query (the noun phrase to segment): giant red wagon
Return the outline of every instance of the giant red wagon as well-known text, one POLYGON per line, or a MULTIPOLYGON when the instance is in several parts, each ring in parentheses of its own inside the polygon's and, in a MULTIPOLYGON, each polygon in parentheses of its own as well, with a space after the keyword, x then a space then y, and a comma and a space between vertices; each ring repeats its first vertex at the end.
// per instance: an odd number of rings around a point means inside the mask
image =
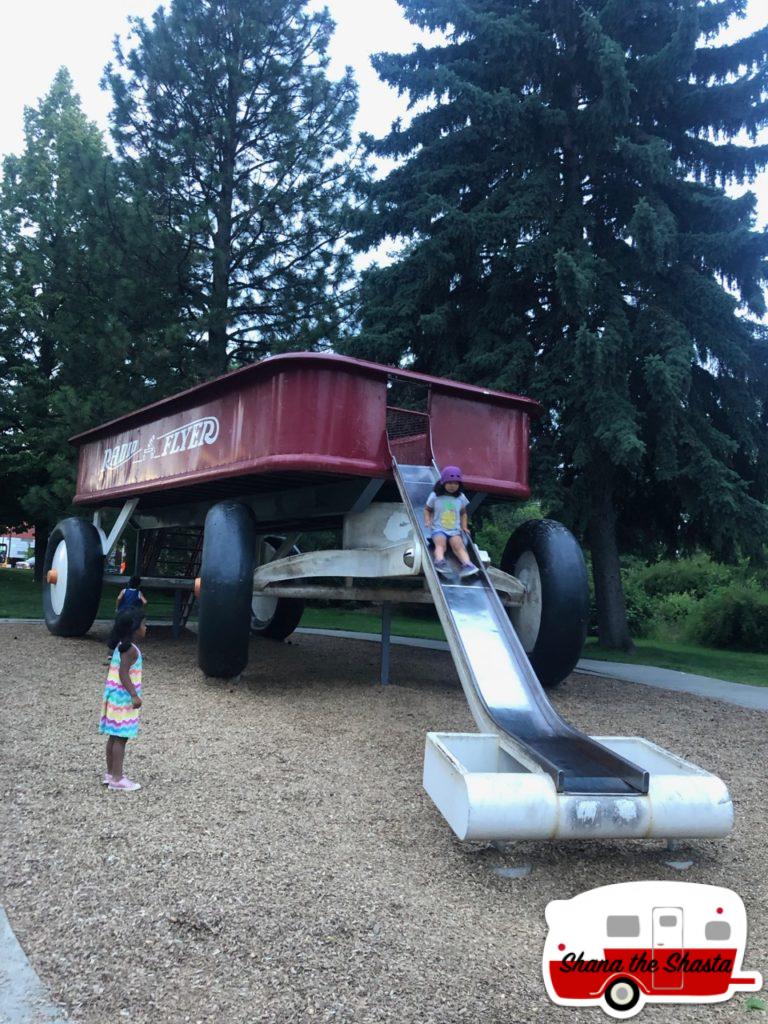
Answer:
MULTIPOLYGON (((197 599, 198 663, 206 675, 228 679, 244 671, 259 649, 252 634, 280 641, 297 628, 307 599, 371 601, 383 605, 383 637, 388 640, 388 610, 393 602, 434 602, 475 720, 490 738, 507 745, 511 764, 527 774, 526 785, 514 787, 515 813, 503 826, 478 814, 468 825, 463 810, 454 811, 454 786, 424 784, 458 834, 579 834, 557 807, 561 797, 582 793, 607 802, 636 797, 637 814, 607 812, 602 834, 646 835, 650 829, 703 828, 711 835, 730 829, 730 802, 715 785, 705 802, 712 814, 653 816, 649 810, 649 768, 573 729, 555 712, 542 689, 559 684, 574 668, 586 635, 589 601, 585 564, 577 541, 563 525, 546 519, 526 522, 510 536, 498 568, 491 566, 466 533, 449 540, 447 561, 434 563, 424 509, 445 465, 462 466, 471 514, 484 502, 527 499, 529 424, 542 408, 531 399, 333 355, 298 353, 271 358, 170 397, 74 437, 79 454, 76 500, 92 517, 63 519, 51 534, 45 558, 44 610, 48 627, 55 635, 80 636, 94 623, 104 580, 125 581, 108 567, 126 529, 137 537, 129 563, 145 589, 170 588, 176 595, 175 626, 180 629, 197 599), (302 540, 321 532, 336 539, 331 548, 302 540)), ((443 751, 444 761, 449 772, 458 764, 454 753, 443 751)), ((493 771, 507 764, 490 746, 493 771)), ((498 802, 489 789, 491 816, 498 802)))

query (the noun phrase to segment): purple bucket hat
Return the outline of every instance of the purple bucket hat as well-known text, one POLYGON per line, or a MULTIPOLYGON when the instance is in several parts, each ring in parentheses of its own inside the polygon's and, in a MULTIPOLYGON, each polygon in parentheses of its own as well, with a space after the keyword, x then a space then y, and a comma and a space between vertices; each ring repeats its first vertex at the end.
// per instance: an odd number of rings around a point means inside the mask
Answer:
POLYGON ((462 483, 462 472, 460 468, 456 466, 446 466, 442 471, 440 477, 440 482, 443 484, 450 482, 462 483))

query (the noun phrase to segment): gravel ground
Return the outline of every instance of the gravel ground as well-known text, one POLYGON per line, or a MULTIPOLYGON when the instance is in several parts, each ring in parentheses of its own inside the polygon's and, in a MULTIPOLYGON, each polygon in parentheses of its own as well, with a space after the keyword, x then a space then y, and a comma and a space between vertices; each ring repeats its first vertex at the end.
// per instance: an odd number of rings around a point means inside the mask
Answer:
MULTIPOLYGON (((30 960, 53 995, 80 1024, 130 1022, 399 1022, 514 1024, 546 1017, 548 1021, 601 1020, 600 1010, 555 1007, 548 1002, 540 975, 546 903, 598 885, 637 879, 674 878, 731 886, 743 896, 751 919, 745 968, 765 970, 768 945, 765 760, 766 716, 719 703, 586 676, 574 676, 553 699, 567 719, 591 734, 641 734, 719 774, 730 786, 737 812, 737 831, 726 841, 691 843, 671 858, 695 860, 683 875, 664 864, 671 857, 661 842, 516 843, 503 847, 458 844, 420 786, 425 731, 474 729, 448 654, 399 646, 392 649, 393 687, 377 687, 378 648, 370 643, 298 635, 286 645, 254 640, 249 668, 237 686, 207 685, 195 665, 194 638, 155 628, 143 643, 145 699, 140 737, 128 744, 126 769, 145 786, 139 794, 109 794, 99 786, 104 744, 96 729, 104 671, 103 629, 77 641, 52 638, 42 625, 0 625, 2 660, 2 903, 30 960), (501 878, 492 868, 531 865, 526 878, 501 878)), ((746 996, 716 1006, 652 1006, 644 1011, 652 1022, 743 1021, 746 996)))

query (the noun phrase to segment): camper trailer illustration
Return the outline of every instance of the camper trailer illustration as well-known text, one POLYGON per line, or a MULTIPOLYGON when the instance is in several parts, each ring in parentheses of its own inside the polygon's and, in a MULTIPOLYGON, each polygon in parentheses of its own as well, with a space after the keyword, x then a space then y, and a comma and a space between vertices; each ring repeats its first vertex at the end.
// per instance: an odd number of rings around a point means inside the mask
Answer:
POLYGON ((543 976, 548 995, 557 1004, 575 1006, 598 1004, 611 1016, 625 1019, 638 1013, 647 1002, 708 1003, 728 1000, 736 991, 755 991, 763 987, 761 974, 741 970, 747 934, 747 921, 743 900, 730 889, 702 884, 670 881, 636 881, 600 887, 567 900, 550 901, 545 912, 548 930, 543 959, 543 976))

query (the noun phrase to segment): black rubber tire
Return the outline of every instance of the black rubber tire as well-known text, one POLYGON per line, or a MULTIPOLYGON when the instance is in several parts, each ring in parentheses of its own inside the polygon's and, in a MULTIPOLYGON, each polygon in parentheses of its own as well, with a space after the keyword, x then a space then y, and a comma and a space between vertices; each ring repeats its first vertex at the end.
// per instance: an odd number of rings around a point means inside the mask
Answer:
POLYGON ((631 979, 622 977, 613 980, 606 989, 603 995, 605 1003, 614 1011, 620 1013, 629 1013, 635 1009, 640 998, 640 990, 636 983, 631 979), (613 989, 619 985, 626 985, 632 992, 630 1000, 622 1002, 617 1002, 612 995, 613 989))
POLYGON ((277 606, 273 615, 267 624, 262 626, 255 625, 253 618, 251 632, 255 635, 279 641, 283 641, 296 630, 299 624, 305 608, 305 602, 299 599, 281 598, 277 601, 277 606))
MULTIPOLYGON (((544 689, 551 689, 563 681, 572 671, 581 655, 587 633, 590 606, 587 571, 581 548, 572 533, 559 522, 544 519, 529 521, 520 526, 509 539, 502 556, 501 569, 515 576, 518 560, 525 554, 535 560, 541 587, 541 615, 535 637, 521 635, 528 657, 544 689)), ((515 625, 514 610, 509 615, 515 625)))
POLYGON ((247 666, 250 634, 250 612, 255 558, 256 526, 254 515, 249 506, 233 501, 225 501, 212 506, 205 519, 200 577, 201 581, 198 616, 198 665, 207 676, 228 679, 239 675, 247 666))
POLYGON ((80 518, 72 517, 59 522, 50 534, 45 554, 43 578, 43 608, 47 628, 54 636, 83 636, 92 626, 97 614, 102 592, 104 567, 104 559, 99 532, 92 523, 80 518), (64 589, 63 600, 58 611, 53 608, 53 586, 46 581, 60 543, 65 545, 67 563, 66 581, 61 581, 64 589))
MULTIPOLYGON (((269 619, 259 622, 253 614, 251 618, 251 634, 279 641, 284 640, 293 633, 299 624, 305 608, 305 603, 302 599, 278 598, 274 612, 269 619)), ((284 542, 282 537, 268 537, 264 539, 276 549, 284 542)), ((293 546, 290 551, 291 556, 300 553, 299 547, 293 546)))

